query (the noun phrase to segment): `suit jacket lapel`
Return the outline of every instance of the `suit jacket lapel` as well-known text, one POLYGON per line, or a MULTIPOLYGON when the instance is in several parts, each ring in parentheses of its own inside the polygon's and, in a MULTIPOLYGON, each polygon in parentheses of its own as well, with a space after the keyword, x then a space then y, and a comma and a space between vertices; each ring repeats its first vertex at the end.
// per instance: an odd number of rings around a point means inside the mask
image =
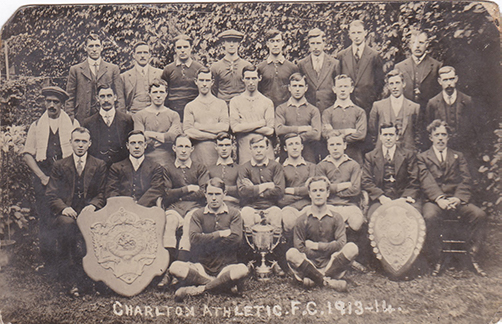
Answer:
POLYGON ((85 197, 87 197, 88 191, 89 186, 93 178, 96 169, 96 165, 90 155, 88 155, 85 167, 84 179, 84 193, 85 197))
POLYGON ((357 85, 359 81, 369 62, 369 52, 367 46, 369 45, 365 45, 361 58, 360 57, 358 72, 354 84, 357 85))
POLYGON ((421 78, 420 82, 424 82, 422 81, 429 75, 433 68, 433 63, 430 58, 428 54, 427 55, 422 63, 424 64, 424 70, 421 76, 421 78))
POLYGON ((405 98, 404 97, 403 105, 402 110, 403 108, 403 113, 402 128, 401 133, 400 135, 404 134, 405 131, 408 124, 408 117, 411 113, 411 102, 405 98))
POLYGON ((102 59, 101 60, 101 65, 100 63, 97 79, 98 80, 106 73, 108 68, 108 64, 102 59))
POLYGON ((380 147, 375 153, 375 168, 374 170, 376 183, 379 187, 383 184, 384 170, 384 163, 385 163, 383 155, 383 151, 381 147, 380 145, 380 147))
POLYGON ((431 148, 427 151, 427 155, 428 159, 438 166, 439 170, 441 170, 441 164, 433 150, 432 145, 431 148))
POLYGON ((404 157, 400 149, 396 148, 394 155, 394 159, 395 171, 396 177, 397 175, 399 170, 404 160, 404 157))
POLYGON ((326 78, 329 73, 331 69, 330 68, 333 63, 329 58, 327 54, 325 52, 325 55, 322 67, 318 79, 318 84, 321 84, 324 79, 326 78))
POLYGON ((84 76, 90 80, 92 79, 91 74, 90 68, 89 64, 88 59, 85 59, 85 60, 81 66, 81 71, 84 76))
POLYGON ((391 101, 390 96, 387 98, 383 100, 386 100, 385 104, 383 106, 383 111, 382 111, 384 119, 381 121, 380 122, 381 125, 384 121, 385 122, 387 123, 391 121, 391 113, 392 105, 391 101))
POLYGON ((352 44, 347 50, 344 55, 345 56, 344 61, 347 65, 348 69, 350 75, 349 76, 354 79, 356 78, 355 72, 355 68, 353 64, 354 59, 353 57, 352 48, 352 44))
POLYGON ((305 71, 309 78, 313 82, 316 89, 318 88, 319 83, 320 83, 316 72, 313 67, 313 56, 311 53, 308 58, 306 63, 307 63, 305 71))

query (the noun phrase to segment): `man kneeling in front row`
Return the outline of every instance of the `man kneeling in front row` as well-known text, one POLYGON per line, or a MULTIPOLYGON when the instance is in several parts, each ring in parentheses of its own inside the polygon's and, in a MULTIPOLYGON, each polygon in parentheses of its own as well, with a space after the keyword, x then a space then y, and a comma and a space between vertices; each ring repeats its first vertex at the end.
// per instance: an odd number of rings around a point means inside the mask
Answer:
POLYGON ((348 266, 358 256, 358 247, 352 242, 346 243, 345 224, 343 218, 337 213, 328 208, 327 201, 330 191, 330 182, 325 176, 315 176, 306 181, 307 186, 312 205, 305 207, 302 214, 297 220, 294 230, 294 248, 289 249, 286 254, 286 258, 295 278, 307 287, 316 286, 328 286, 338 291, 347 291, 346 281, 341 280, 348 266))
POLYGON ((187 286, 179 288, 175 294, 175 300, 181 301, 188 295, 198 295, 206 291, 227 287, 233 291, 239 280, 247 276, 248 272, 247 266, 241 263, 237 264, 237 251, 242 241, 242 219, 239 210, 227 206, 224 202, 226 192, 225 183, 219 178, 211 178, 205 186, 206 206, 195 211, 192 216, 189 229, 189 235, 191 246, 192 259, 197 263, 178 261, 173 262, 169 269, 170 273, 187 286))

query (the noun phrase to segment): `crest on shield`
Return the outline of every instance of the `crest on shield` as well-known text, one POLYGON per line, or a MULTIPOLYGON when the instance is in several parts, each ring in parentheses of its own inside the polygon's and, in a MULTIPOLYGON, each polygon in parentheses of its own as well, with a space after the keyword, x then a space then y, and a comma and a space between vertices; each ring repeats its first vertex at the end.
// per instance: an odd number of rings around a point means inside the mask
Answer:
POLYGON ((95 281, 102 281, 119 294, 127 296, 132 296, 141 292, 151 281, 155 277, 165 272, 169 263, 169 252, 163 248, 163 237, 165 222, 164 211, 158 207, 147 208, 136 204, 131 197, 113 197, 108 199, 105 207, 97 212, 85 211, 79 215, 77 222, 86 242, 87 253, 83 260, 83 267, 88 276, 95 281))
POLYGON ((421 251, 424 241, 426 233, 425 223, 420 213, 412 206, 402 201, 394 201, 383 205, 376 209, 371 218, 368 231, 373 251, 381 262, 385 270, 393 277, 399 277, 405 274, 409 270, 421 251))

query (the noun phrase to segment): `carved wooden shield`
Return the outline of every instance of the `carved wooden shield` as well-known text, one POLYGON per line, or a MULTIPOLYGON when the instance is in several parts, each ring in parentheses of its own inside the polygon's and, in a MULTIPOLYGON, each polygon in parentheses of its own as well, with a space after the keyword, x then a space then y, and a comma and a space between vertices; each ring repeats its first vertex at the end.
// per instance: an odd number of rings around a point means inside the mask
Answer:
POLYGON ((136 204, 131 197, 113 197, 108 199, 106 206, 97 212, 86 211, 82 212, 77 219, 77 223, 84 237, 86 243, 87 253, 83 260, 83 267, 88 276, 95 281, 102 281, 117 293, 126 296, 132 296, 138 294, 151 282, 153 278, 165 272, 169 263, 169 253, 163 246, 163 237, 165 222, 165 215, 163 210, 158 207, 147 208, 136 204))
POLYGON ((389 274, 395 277, 400 277, 408 271, 419 254, 423 245, 426 232, 425 223, 420 213, 412 206, 403 201, 394 201, 381 206, 372 214, 368 230, 372 248, 377 258, 381 261, 384 268, 389 274))

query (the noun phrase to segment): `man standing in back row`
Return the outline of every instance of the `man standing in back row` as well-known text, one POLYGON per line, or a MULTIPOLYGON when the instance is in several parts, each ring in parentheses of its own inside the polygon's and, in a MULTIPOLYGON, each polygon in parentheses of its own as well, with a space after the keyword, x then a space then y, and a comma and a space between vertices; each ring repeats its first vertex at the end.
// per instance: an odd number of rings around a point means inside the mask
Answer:
POLYGON ((71 118, 76 119, 82 124, 85 119, 98 112, 100 108, 97 97, 99 85, 107 85, 115 89, 116 93, 117 106, 117 110, 125 112, 124 88, 119 69, 117 65, 106 62, 102 59, 101 54, 103 49, 101 40, 97 34, 90 34, 86 39, 84 49, 88 56, 85 61, 71 67, 69 73, 66 90, 69 95, 65 110, 71 118))

